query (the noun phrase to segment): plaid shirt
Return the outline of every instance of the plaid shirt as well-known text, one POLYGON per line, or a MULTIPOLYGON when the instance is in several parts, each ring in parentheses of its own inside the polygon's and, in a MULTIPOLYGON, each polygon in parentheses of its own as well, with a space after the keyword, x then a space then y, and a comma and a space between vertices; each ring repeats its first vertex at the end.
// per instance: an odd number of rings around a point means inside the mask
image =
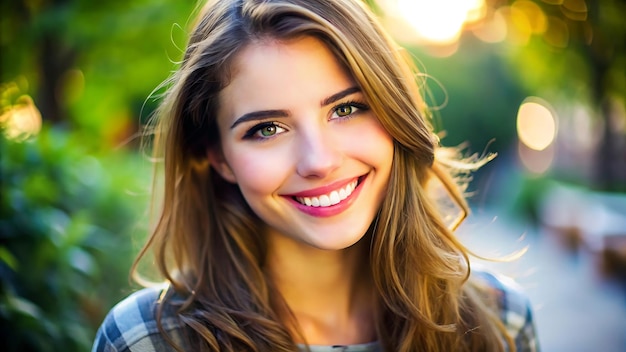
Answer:
MULTIPOLYGON (((175 351, 166 341, 158 331, 156 319, 156 305, 164 287, 143 289, 131 295, 114 307, 108 314, 97 333, 91 352, 111 352, 115 351, 148 352, 175 351)), ((513 338, 518 352, 534 352, 539 351, 529 300, 512 280, 484 272, 473 271, 473 277, 481 281, 486 288, 488 294, 497 300, 500 314, 500 318, 513 338)), ((182 324, 177 318, 175 313, 164 310, 162 325, 174 342, 181 346, 185 346, 184 329, 182 324)), ((368 344, 341 346, 309 346, 310 352, 381 352, 381 347, 377 342, 368 344)), ((301 351, 307 350, 302 346, 301 351)))

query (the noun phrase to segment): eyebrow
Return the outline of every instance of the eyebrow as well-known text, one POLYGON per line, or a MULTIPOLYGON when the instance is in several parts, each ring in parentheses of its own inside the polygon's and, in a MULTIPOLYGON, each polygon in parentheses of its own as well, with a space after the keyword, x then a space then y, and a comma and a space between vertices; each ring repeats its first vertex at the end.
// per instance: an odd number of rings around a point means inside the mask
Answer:
POLYGON ((286 110, 264 110, 260 111, 256 111, 247 113, 236 119, 230 128, 233 129, 239 124, 251 121, 261 120, 265 119, 269 117, 280 117, 284 118, 289 116, 289 112, 286 110))
MULTIPOLYGON (((289 110, 262 110, 260 111, 256 111, 245 114, 236 119, 230 128, 233 129, 238 125, 242 123, 253 121, 261 120, 265 119, 269 117, 277 117, 284 118, 289 116, 289 110)), ((361 91, 360 87, 354 86, 343 90, 328 97, 324 99, 320 102, 320 106, 325 106, 333 103, 345 97, 350 95, 361 91)))
POLYGON ((354 86, 346 89, 330 96, 321 101, 320 105, 325 106, 333 103, 347 96, 361 91, 360 87, 354 86))

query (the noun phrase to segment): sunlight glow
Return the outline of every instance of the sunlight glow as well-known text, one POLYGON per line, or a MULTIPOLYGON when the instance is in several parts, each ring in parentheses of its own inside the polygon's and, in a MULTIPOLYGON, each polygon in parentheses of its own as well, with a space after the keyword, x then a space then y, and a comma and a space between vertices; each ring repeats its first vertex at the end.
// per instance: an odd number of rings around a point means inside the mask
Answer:
POLYGON ((395 9, 396 14, 409 24, 409 25, 421 39, 427 42, 444 45, 454 43, 460 36, 465 24, 481 20, 485 16, 486 9, 484 0, 396 0, 395 9))

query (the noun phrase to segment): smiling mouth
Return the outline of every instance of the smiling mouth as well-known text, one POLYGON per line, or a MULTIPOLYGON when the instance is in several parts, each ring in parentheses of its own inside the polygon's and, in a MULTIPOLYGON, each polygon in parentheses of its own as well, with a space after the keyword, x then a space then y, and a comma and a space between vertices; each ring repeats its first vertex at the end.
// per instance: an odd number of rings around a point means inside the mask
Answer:
POLYGON ((344 200, 348 198, 354 191, 361 181, 361 177, 358 179, 353 181, 341 188, 337 190, 331 191, 330 193, 317 196, 303 197, 293 197, 294 200, 303 205, 311 207, 329 207, 340 203, 344 200))

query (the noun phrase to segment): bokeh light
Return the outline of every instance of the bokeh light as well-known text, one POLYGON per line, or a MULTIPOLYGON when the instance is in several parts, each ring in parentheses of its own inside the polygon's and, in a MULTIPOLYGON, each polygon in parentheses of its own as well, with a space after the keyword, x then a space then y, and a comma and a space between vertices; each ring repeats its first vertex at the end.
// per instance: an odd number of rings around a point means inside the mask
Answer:
POLYGON ((531 149, 539 151, 546 149, 555 139, 557 128, 555 115, 547 102, 537 97, 528 97, 521 105, 518 111, 517 120, 517 131, 519 139, 522 143, 531 149))
POLYGON ((538 4, 532 1, 526 0, 517 0, 511 6, 520 16, 524 16, 529 26, 528 29, 532 34, 543 34, 547 30, 548 24, 547 17, 541 8, 538 4))
POLYGON ((28 95, 21 93, 19 86, 15 83, 10 83, 0 86, 0 105, 1 109, 0 118, 0 125, 5 136, 9 139, 19 141, 25 140, 39 133, 42 126, 42 117, 32 98, 28 95))
POLYGON ((479 26, 472 29, 473 34, 478 38, 483 41, 487 43, 496 43, 501 42, 506 39, 507 33, 507 23, 502 11, 496 10, 492 16, 479 26))
POLYGON ((539 151, 530 148, 519 140, 518 145, 518 157, 525 169, 532 174, 541 175, 548 171, 554 162, 555 154, 555 148, 551 146, 543 150, 539 151))

